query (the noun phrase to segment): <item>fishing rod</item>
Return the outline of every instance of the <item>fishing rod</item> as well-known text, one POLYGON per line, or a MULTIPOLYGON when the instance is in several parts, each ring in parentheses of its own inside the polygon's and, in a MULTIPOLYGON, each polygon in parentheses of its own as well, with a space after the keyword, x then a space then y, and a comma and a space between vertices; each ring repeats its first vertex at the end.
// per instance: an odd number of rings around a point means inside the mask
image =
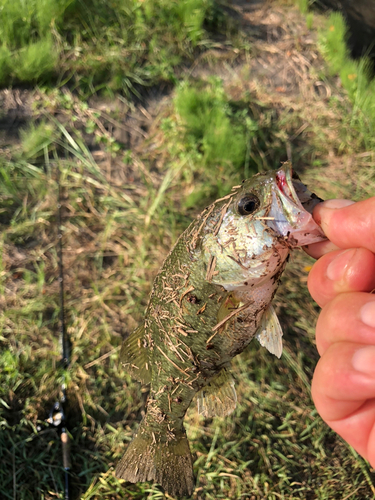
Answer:
POLYGON ((57 219, 58 244, 57 248, 59 267, 59 294, 60 312, 59 316, 60 342, 62 357, 60 361, 60 365, 63 370, 63 380, 61 386, 61 393, 59 401, 55 402, 50 412, 47 422, 56 428, 60 430, 60 435, 62 451, 62 459, 64 471, 64 496, 65 500, 70 500, 69 487, 70 456, 69 451, 69 437, 67 429, 67 425, 64 407, 67 403, 66 384, 66 371, 69 367, 70 363, 70 342, 65 325, 64 290, 64 273, 63 258, 62 229, 62 204, 61 199, 62 197, 60 179, 60 170, 58 166, 57 184, 58 188, 57 219))

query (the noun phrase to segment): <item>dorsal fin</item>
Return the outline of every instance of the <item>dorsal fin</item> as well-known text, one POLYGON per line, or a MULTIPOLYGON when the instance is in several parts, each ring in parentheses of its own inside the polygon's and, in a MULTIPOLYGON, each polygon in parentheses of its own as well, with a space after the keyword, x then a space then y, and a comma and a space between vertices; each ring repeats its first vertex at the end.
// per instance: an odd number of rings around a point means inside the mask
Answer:
POLYGON ((265 311, 263 315, 259 326, 257 332, 255 336, 261 345, 266 348, 269 352, 280 358, 282 353, 283 346, 282 341, 283 332, 276 313, 271 303, 265 311))
POLYGON ((237 398, 234 379, 230 372, 223 368, 215 378, 210 383, 197 393, 197 397, 198 413, 207 418, 217 416, 224 417, 232 413, 236 407, 237 398))
POLYGON ((144 325, 140 325, 136 330, 134 330, 124 342, 121 349, 120 358, 123 364, 129 371, 132 377, 144 384, 149 384, 151 381, 151 367, 148 361, 148 352, 144 346, 144 325))

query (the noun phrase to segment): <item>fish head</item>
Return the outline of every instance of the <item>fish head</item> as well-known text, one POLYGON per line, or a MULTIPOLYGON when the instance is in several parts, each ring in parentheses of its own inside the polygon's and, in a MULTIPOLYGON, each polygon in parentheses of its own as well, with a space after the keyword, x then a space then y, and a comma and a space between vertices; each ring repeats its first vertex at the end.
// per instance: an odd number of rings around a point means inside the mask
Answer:
POLYGON ((202 230, 201 249, 207 268, 207 280, 212 283, 222 285, 228 290, 257 285, 274 276, 283 269, 289 253, 292 248, 325 240, 325 235, 312 218, 312 210, 321 200, 311 193, 295 174, 288 163, 278 170, 258 174, 236 187, 231 194, 212 205, 211 212, 202 230))

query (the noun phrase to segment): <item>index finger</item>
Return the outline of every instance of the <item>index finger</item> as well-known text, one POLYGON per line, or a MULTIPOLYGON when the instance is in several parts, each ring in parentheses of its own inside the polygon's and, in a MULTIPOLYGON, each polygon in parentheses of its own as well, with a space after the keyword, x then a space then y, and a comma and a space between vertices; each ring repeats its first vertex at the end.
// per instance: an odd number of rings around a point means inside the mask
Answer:
POLYGON ((364 247, 375 253, 375 197, 372 198, 345 206, 341 208, 335 208, 336 204, 336 200, 330 200, 317 205, 314 210, 313 216, 315 220, 322 228, 328 239, 336 246, 343 249, 364 247))

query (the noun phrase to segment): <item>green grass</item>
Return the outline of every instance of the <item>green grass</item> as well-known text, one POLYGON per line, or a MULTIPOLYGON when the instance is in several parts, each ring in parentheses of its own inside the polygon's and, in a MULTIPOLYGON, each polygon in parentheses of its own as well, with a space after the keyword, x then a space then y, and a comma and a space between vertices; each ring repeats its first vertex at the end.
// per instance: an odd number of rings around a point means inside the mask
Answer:
MULTIPOLYGON (((319 32, 319 48, 327 63, 328 75, 338 75, 343 86, 353 106, 350 126, 361 131, 365 148, 369 150, 374 148, 375 112, 375 81, 373 77, 374 65, 368 58, 364 57, 355 60, 351 56, 348 44, 348 27, 343 16, 340 12, 332 12, 325 20, 319 32)), ((309 3, 305 0, 299 0, 298 5, 302 13, 306 15, 306 22, 309 30, 313 28, 313 13, 308 11, 309 3)))
POLYGON ((110 2, 78 0, 31 0, 25 3, 20 0, 0 0, 0 83, 7 85, 14 83, 27 82, 43 84, 69 83, 85 93, 92 93, 96 90, 137 92, 137 87, 163 81, 174 82, 175 70, 183 60, 193 60, 202 46, 211 45, 209 32, 221 26, 225 30, 225 19, 214 0, 143 0, 114 0, 110 2))
MULTIPOLYGON (((253 137, 259 136, 257 123, 251 118, 248 103, 231 101, 225 93, 222 82, 218 79, 213 79, 209 82, 182 83, 177 90, 174 102, 176 120, 173 124, 179 139, 180 159, 190 165, 190 176, 195 179, 195 189, 185 200, 185 207, 194 207, 207 200, 207 196, 223 196, 226 190, 225 181, 221 185, 218 181, 218 172, 225 172, 223 180, 230 176, 235 179, 241 176, 247 177, 258 171, 257 165, 251 161, 250 152, 253 137), (197 174, 204 172, 201 189, 197 180, 197 174)), ((184 176, 188 178, 188 168, 184 167, 184 176)))
POLYGON ((250 138, 257 133, 257 124, 248 115, 248 106, 244 105, 242 109, 235 109, 235 103, 228 101, 221 81, 217 79, 212 81, 206 88, 198 85, 194 87, 187 85, 181 85, 176 94, 175 103, 176 110, 186 131, 186 140, 192 149, 202 153, 201 164, 208 169, 218 167, 220 163, 225 168, 237 170, 243 166, 249 156, 250 138))
POLYGON ((352 123, 361 130, 367 149, 374 148, 375 112, 375 81, 372 77, 372 73, 373 68, 369 60, 362 58, 358 60, 354 60, 349 56, 349 52, 347 46, 347 28, 342 16, 338 13, 332 13, 328 18, 325 29, 320 33, 320 41, 322 53, 327 60, 331 72, 339 74, 342 84, 348 95, 353 105, 352 123))
MULTIPOLYGON (((331 99, 307 106, 296 97, 289 101, 260 88, 251 92, 247 75, 226 82, 218 78, 189 78, 190 57, 205 46, 207 34, 221 23, 217 6, 210 2, 144 2, 93 3, 90 10, 85 2, 55 3, 59 8, 52 17, 46 3, 45 18, 38 18, 36 3, 29 21, 21 19, 20 39, 35 43, 51 34, 59 53, 58 68, 66 68, 77 89, 38 89, 33 96, 33 117, 14 145, 3 144, 0 160, 0 454, 0 499, 25 500, 64 498, 60 436, 44 422, 59 395, 62 379, 67 379, 67 414, 71 443, 71 471, 72 499, 163 499, 160 489, 150 484, 127 485, 114 478, 114 469, 141 418, 146 394, 121 366, 118 353, 123 339, 142 320, 153 278, 175 240, 205 205, 255 171, 278 167, 290 144, 294 165, 303 179, 320 196, 358 199, 373 195, 375 158, 366 146, 354 109, 345 93, 334 92, 331 99), (180 63, 185 56, 188 70, 172 74, 182 82, 160 103, 154 120, 149 119, 144 138, 137 126, 127 128, 134 140, 127 150, 110 128, 129 123, 119 111, 100 111, 99 106, 83 98, 91 87, 109 88, 116 70, 131 69, 118 101, 137 110, 137 101, 124 100, 124 92, 135 84, 131 71, 139 71, 139 84, 169 77, 175 56, 180 63), (65 372, 60 365, 57 211, 58 169, 62 189, 66 327, 72 343, 71 365, 65 372), (132 60, 133 41, 142 39, 136 56, 132 60), (131 20, 133 29, 128 33, 124 19, 131 20)), ((369 466, 323 423, 310 400, 310 382, 318 356, 315 348, 314 327, 319 311, 306 291, 307 270, 313 261, 301 252, 295 252, 274 302, 285 332, 285 353, 279 361, 254 342, 234 363, 239 403, 233 417, 204 421, 192 406, 186 420, 197 479, 194 500, 223 499, 284 500, 347 499, 356 500, 373 497, 375 480, 369 466)), ((229 37, 219 47, 242 60, 245 72, 248 52, 237 47, 233 50, 229 37)), ((0 53, 0 64, 7 65, 8 43, 0 53)), ((15 57, 21 48, 14 45, 10 54, 15 57)))

